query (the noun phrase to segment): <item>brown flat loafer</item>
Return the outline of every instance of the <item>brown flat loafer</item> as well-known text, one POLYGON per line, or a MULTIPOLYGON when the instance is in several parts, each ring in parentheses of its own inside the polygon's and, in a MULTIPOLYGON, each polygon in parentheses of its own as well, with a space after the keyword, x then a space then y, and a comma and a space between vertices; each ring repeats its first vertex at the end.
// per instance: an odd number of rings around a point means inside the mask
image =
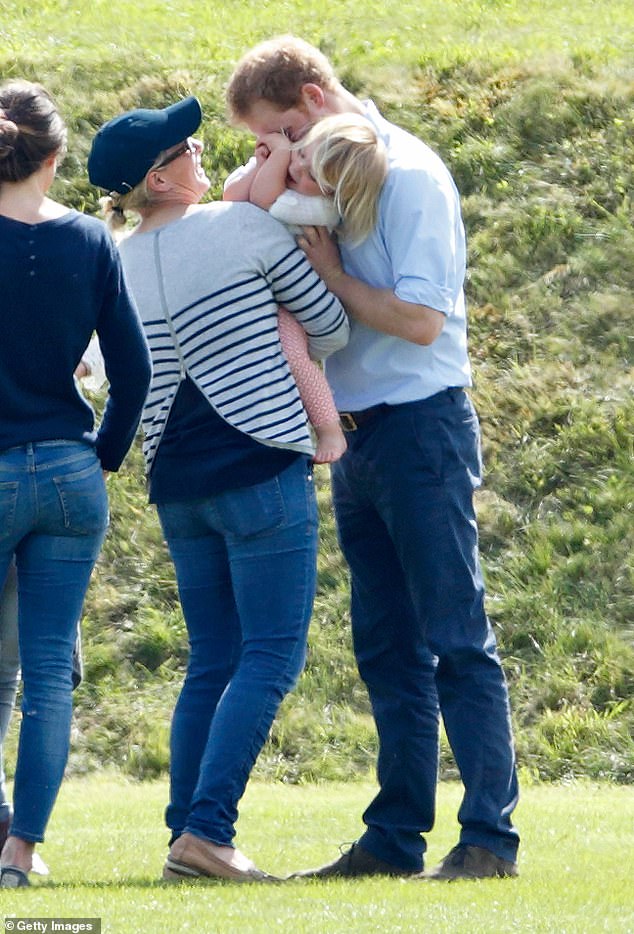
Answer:
POLYGON ((240 868, 231 865, 216 855, 213 843, 186 831, 171 846, 163 871, 163 880, 173 882, 191 881, 199 878, 219 879, 236 882, 275 882, 280 880, 258 869, 252 864, 244 868, 240 868))

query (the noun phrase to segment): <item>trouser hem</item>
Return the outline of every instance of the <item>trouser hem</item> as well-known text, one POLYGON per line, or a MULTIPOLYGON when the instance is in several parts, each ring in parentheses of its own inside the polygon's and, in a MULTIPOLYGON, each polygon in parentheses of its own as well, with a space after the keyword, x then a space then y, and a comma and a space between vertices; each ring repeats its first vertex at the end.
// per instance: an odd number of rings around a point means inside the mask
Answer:
POLYGON ((517 858, 518 848, 518 844, 514 843, 507 843, 506 845, 498 838, 493 838, 481 835, 476 835, 463 832, 460 836, 460 843, 466 845, 480 847, 487 850, 500 858, 511 862, 515 862, 517 858))
POLYGON ((422 855, 417 859, 409 858, 395 845, 390 845, 383 834, 370 827, 357 842, 365 850, 378 859, 406 872, 415 872, 422 871, 423 867, 422 855))

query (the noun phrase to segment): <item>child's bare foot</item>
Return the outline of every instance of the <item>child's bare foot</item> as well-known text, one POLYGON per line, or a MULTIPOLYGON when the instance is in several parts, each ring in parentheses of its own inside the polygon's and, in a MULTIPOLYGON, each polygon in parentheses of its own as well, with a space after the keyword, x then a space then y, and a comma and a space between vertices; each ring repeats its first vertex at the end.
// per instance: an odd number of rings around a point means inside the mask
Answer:
POLYGON ((347 443, 342 429, 338 421, 321 424, 315 431, 317 438, 316 452, 313 459, 315 463, 320 464, 334 463, 342 456, 347 448, 347 443))

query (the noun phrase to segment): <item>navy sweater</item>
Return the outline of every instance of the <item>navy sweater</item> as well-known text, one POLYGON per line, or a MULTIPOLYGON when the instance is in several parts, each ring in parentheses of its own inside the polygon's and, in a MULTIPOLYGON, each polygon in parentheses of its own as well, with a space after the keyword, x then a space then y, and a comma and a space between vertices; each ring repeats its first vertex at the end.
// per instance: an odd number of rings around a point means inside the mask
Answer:
POLYGON ((29 442, 48 440, 76 440, 94 444, 104 470, 117 470, 133 440, 150 379, 149 353, 135 306, 124 280, 118 253, 103 222, 72 211, 60 217, 33 226, 0 215, 0 451, 29 442), (95 431, 94 412, 77 387, 73 373, 94 331, 97 331, 109 381, 109 393, 100 427, 95 431))

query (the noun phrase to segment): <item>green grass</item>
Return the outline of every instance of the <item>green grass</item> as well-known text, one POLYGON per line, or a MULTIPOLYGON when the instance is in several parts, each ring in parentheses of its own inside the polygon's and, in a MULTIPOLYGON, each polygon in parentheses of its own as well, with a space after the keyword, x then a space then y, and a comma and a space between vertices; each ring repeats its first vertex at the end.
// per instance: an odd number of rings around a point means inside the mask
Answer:
MULTIPOLYGON (((631 54, 634 16, 632 0, 555 0, 547 5, 533 0, 438 0, 360 4, 327 0, 318 9, 298 0, 262 2, 106 2, 4 2, 0 28, 0 75, 22 74, 41 80, 55 91, 70 128, 70 151, 56 183, 56 196, 81 209, 95 211, 98 197, 86 180, 85 158, 95 126, 126 107, 163 105, 188 92, 200 94, 205 113, 206 164, 217 196, 224 176, 250 152, 250 137, 225 123, 222 87, 236 60, 249 45, 268 35, 291 29, 323 47, 351 91, 372 95, 386 114, 431 144, 450 165, 462 194, 469 249, 468 299, 475 399, 482 421, 486 475, 477 501, 490 612, 509 679, 519 760, 530 775, 553 780, 581 776, 630 783, 634 780, 634 397, 631 390, 634 355, 634 73, 631 54)), ((147 508, 138 447, 119 476, 109 479, 113 522, 85 607, 86 680, 78 693, 71 771, 79 773, 114 764, 133 777, 159 777, 167 767, 169 717, 182 675, 187 646, 171 568, 153 511, 147 508)), ((257 776, 294 782, 366 775, 375 758, 376 738, 366 694, 356 674, 350 644, 347 573, 336 544, 326 471, 318 471, 321 523, 319 585, 306 670, 294 695, 287 699, 257 766, 257 776)), ((455 764, 443 741, 442 775, 455 776, 455 764)))
MULTIPOLYGON (((634 819, 634 800, 628 788, 583 783, 555 786, 527 785, 516 818, 523 837, 519 879, 439 884, 383 879, 328 882, 296 881, 274 886, 239 886, 223 883, 170 886, 159 881, 168 836, 161 822, 167 791, 164 782, 129 783, 113 776, 67 781, 63 786, 41 854, 50 865, 52 876, 29 889, 1 895, 4 917, 101 917, 103 931, 115 934, 141 934, 192 931, 213 934, 287 932, 291 934, 326 934, 428 931, 451 934, 489 934, 500 931, 558 934, 624 933, 634 930, 634 904, 631 887, 631 830, 634 819)), ((237 844, 263 868, 281 875, 335 858, 338 844, 355 839, 361 830, 360 814, 373 793, 373 785, 365 783, 288 786, 278 783, 252 783, 241 807, 237 844)), ((459 788, 451 782, 440 786, 437 828, 429 837, 428 865, 440 860, 456 841, 459 788)))
POLYGON ((226 67, 250 44, 271 34, 292 31, 332 45, 342 59, 346 56, 384 67, 387 59, 408 67, 422 56, 448 61, 460 55, 523 61, 527 56, 581 51, 612 58, 627 53, 630 45, 626 27, 632 24, 633 12, 627 0, 611 0, 600 4, 587 0, 550 2, 546 17, 542 0, 426 0, 424 7, 412 0, 370 0, 361 11, 355 0, 322 0, 317 17, 313 8, 301 0, 279 0, 265 4, 257 0, 219 4, 187 0, 178 1, 137 0, 133 6, 124 0, 43 0, 34 7, 20 0, 5 0, 0 31, 8 55, 89 63, 120 59, 128 62, 130 50, 158 68, 165 63, 196 68, 205 66, 203 56, 226 67))

